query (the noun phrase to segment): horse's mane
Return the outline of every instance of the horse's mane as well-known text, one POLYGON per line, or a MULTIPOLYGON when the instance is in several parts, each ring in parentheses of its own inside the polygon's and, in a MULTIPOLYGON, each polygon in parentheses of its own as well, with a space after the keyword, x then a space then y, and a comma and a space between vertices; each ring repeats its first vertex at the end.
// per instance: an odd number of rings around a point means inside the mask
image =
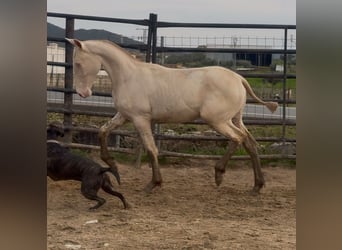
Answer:
POLYGON ((140 61, 131 55, 133 54, 131 54, 126 50, 113 42, 109 40, 98 40, 98 41, 109 44, 109 45, 113 46, 121 51, 132 59, 138 61, 140 61))

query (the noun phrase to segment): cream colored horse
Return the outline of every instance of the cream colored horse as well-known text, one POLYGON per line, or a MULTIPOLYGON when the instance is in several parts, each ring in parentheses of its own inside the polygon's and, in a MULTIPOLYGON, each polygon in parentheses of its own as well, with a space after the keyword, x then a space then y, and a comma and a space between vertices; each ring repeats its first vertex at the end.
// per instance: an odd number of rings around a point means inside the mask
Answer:
POLYGON ((239 145, 242 144, 251 157, 255 180, 253 191, 258 192, 262 188, 265 182, 261 171, 259 158, 257 150, 257 143, 242 122, 242 112, 246 102, 247 93, 258 102, 267 106, 273 113, 277 108, 278 104, 273 102, 264 102, 256 96, 248 83, 243 77, 232 71, 221 67, 211 67, 180 69, 173 69, 154 64, 147 63, 136 60, 122 48, 108 41, 96 40, 81 41, 74 39, 66 39, 75 46, 73 59, 74 81, 77 93, 84 98, 92 95, 91 88, 98 72, 102 68, 107 72, 112 82, 112 96, 117 113, 112 119, 100 128, 101 158, 109 165, 115 167, 115 161, 110 157, 107 147, 107 139, 110 132, 128 121, 133 122, 149 155, 152 167, 152 181, 146 186, 145 191, 151 191, 154 187, 162 185, 162 179, 158 163, 158 150, 155 144, 151 128, 151 122, 162 123, 179 123, 192 121, 200 117, 218 132, 230 139, 228 150, 215 166, 215 180, 217 185, 221 184, 226 164, 239 145))

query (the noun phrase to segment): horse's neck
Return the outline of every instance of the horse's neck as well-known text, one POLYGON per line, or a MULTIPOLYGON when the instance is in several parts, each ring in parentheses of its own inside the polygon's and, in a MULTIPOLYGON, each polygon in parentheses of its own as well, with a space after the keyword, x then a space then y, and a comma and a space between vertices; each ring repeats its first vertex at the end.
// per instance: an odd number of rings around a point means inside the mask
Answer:
POLYGON ((101 46, 97 48, 94 52, 101 57, 104 69, 107 73, 111 79, 114 89, 118 83, 120 85, 121 80, 127 77, 131 74, 134 69, 135 65, 134 59, 129 57, 131 56, 124 51, 123 51, 115 46, 105 42, 102 42, 101 46))
MULTIPOLYGON (((103 66, 113 68, 113 66, 117 66, 114 68, 121 68, 125 65, 129 65, 133 63, 133 61, 129 54, 118 47, 108 42, 102 41, 96 43, 96 45, 92 46, 91 51, 92 52, 97 55, 102 59, 103 66)), ((106 69, 109 70, 111 69, 106 69)))

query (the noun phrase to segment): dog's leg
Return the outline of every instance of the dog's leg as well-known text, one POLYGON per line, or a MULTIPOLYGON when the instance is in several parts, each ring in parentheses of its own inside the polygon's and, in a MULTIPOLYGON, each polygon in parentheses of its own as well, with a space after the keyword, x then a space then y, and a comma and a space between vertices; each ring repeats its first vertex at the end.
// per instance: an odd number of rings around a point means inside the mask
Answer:
POLYGON ((120 193, 114 190, 109 178, 105 173, 104 176, 104 180, 102 185, 102 189, 106 192, 112 195, 117 197, 121 200, 123 204, 125 209, 129 208, 130 207, 128 203, 126 201, 123 195, 120 193))
POLYGON ((86 182, 82 182, 81 187, 81 192, 85 198, 92 200, 96 200, 98 202, 95 206, 91 207, 90 206, 90 210, 94 210, 98 208, 103 205, 106 201, 106 200, 98 196, 97 197, 97 193, 99 189, 100 188, 95 187, 95 189, 93 186, 89 187, 90 186, 84 183, 86 182))

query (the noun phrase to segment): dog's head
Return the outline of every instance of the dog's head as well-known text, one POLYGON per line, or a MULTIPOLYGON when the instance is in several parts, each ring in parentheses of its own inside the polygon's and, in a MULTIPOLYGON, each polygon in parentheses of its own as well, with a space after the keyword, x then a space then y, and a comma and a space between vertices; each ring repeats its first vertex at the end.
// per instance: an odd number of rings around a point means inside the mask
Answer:
POLYGON ((60 137, 63 137, 64 135, 64 130, 62 126, 63 125, 53 124, 49 124, 47 128, 47 140, 57 140, 59 136, 60 137))

